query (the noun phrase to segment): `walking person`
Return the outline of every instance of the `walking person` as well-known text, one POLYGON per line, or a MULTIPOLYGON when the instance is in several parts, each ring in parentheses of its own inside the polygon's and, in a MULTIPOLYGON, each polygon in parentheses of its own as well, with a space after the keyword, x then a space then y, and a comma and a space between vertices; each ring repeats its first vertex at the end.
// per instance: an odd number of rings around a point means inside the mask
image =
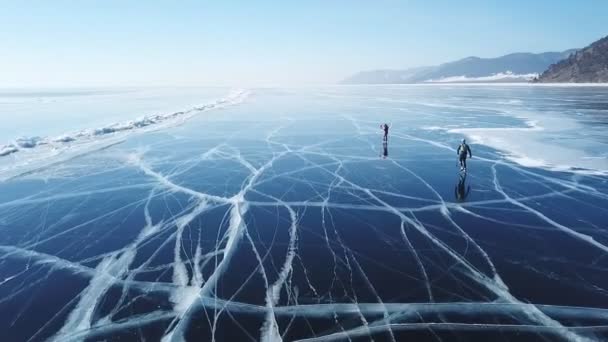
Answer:
POLYGON ((459 156, 459 161, 461 169, 459 170, 466 172, 467 168, 466 162, 467 156, 468 153, 470 159, 472 156, 471 150, 465 139, 462 139, 461 143, 458 147, 457 149, 457 153, 459 156))
POLYGON ((389 125, 385 123, 380 126, 382 130, 383 128, 384 133, 383 137, 383 141, 387 141, 388 139, 388 137, 389 125))

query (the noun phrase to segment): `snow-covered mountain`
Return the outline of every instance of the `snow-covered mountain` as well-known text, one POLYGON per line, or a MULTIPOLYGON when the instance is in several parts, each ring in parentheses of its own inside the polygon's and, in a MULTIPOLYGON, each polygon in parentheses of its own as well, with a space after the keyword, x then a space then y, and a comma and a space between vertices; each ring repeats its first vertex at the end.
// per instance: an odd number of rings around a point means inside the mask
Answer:
POLYGON ((445 63, 437 66, 420 67, 402 70, 377 70, 360 72, 345 79, 341 83, 352 84, 385 84, 408 83, 441 82, 522 82, 529 81, 544 71, 551 65, 567 57, 577 50, 573 49, 560 52, 548 52, 536 54, 532 53, 515 53, 495 58, 468 57, 457 61, 445 63))

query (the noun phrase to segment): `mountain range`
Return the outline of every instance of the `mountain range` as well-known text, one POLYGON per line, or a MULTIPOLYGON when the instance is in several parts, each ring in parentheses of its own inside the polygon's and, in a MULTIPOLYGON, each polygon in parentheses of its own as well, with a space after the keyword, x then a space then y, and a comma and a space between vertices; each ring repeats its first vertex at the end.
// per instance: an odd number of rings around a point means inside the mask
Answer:
POLYGON ((552 65, 544 72, 540 76, 536 81, 544 83, 561 83, 565 82, 578 83, 604 83, 608 82, 608 36, 605 37, 578 51, 567 58, 552 65))
POLYGON ((345 79, 341 83, 350 84, 387 84, 410 83, 439 82, 526 82, 533 79, 545 71, 549 66, 567 58, 578 50, 572 49, 561 52, 527 53, 514 53, 494 58, 469 57, 455 61, 434 66, 420 67, 401 70, 375 70, 359 72, 345 79))

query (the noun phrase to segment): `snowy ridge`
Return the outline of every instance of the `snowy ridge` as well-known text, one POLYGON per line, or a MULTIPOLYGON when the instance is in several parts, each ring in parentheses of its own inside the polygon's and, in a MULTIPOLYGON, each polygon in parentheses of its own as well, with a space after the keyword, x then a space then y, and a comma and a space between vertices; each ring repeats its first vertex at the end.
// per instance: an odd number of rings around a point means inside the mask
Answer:
POLYGON ((246 90, 236 90, 231 92, 225 97, 204 105, 192 108, 186 111, 175 112, 171 113, 145 116, 138 119, 116 123, 98 128, 81 130, 71 133, 53 137, 24 137, 16 139, 12 142, 0 147, 0 182, 53 164, 65 162, 73 158, 96 151, 102 150, 123 141, 132 134, 148 132, 182 124, 187 120, 203 112, 241 103, 249 96, 250 92, 246 90))
POLYGON ((242 102, 250 93, 245 90, 235 90, 225 97, 210 103, 184 111, 162 114, 144 116, 133 120, 115 123, 102 127, 82 130, 54 137, 20 137, 9 143, 0 147, 0 158, 27 149, 33 149, 37 147, 46 145, 54 149, 59 149, 78 142, 85 141, 90 141, 103 136, 124 132, 128 132, 145 128, 158 128, 159 125, 174 124, 180 123, 195 115, 209 110, 221 108, 230 105, 242 102))
POLYGON ((438 79, 431 79, 424 81, 430 83, 441 83, 464 82, 525 82, 530 81, 540 75, 538 73, 520 74, 515 74, 510 71, 506 71, 493 74, 488 76, 474 77, 470 77, 463 75, 459 76, 455 76, 445 77, 438 79))

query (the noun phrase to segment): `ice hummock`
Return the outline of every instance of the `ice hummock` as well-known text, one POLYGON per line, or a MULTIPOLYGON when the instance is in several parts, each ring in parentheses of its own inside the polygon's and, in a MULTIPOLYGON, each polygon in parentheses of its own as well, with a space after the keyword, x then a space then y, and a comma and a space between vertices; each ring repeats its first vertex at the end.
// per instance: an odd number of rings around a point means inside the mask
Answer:
POLYGON ((147 132, 153 130, 179 125, 195 115, 211 110, 217 109, 242 102, 249 94, 248 90, 239 89, 232 91, 226 96, 199 106, 194 107, 184 111, 179 111, 162 114, 147 115, 136 119, 113 123, 99 127, 83 129, 54 136, 46 136, 20 137, 4 145, 0 145, 0 180, 4 180, 23 173, 31 171, 49 164, 65 161, 71 158, 115 144, 123 140, 131 134, 147 132))
POLYGON ((80 141, 86 140, 90 140, 110 134, 132 131, 164 124, 177 123, 177 120, 184 120, 198 113, 236 103, 241 102, 249 93, 244 90, 235 90, 225 97, 214 101, 207 104, 192 108, 188 110, 169 113, 144 116, 137 119, 114 123, 106 126, 94 128, 86 129, 53 137, 41 137, 37 136, 29 137, 20 137, 0 147, 0 157, 9 155, 20 151, 24 149, 33 149, 42 145, 52 145, 53 148, 58 148, 65 147, 66 144, 74 144, 80 141))

